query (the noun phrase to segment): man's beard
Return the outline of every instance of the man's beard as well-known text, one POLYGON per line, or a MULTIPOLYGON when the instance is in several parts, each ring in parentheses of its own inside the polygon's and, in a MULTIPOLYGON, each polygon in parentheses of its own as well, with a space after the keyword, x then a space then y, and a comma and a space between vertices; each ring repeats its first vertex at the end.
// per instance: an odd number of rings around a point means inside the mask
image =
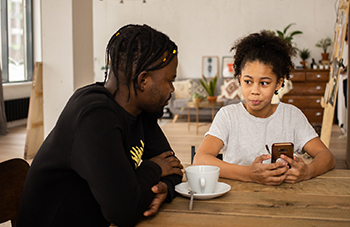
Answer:
POLYGON ((164 113, 164 107, 160 110, 162 111, 158 111, 154 113, 154 116, 158 119, 162 117, 164 113))
MULTIPOLYGON (((164 105, 161 109, 161 110, 155 112, 154 114, 157 119, 161 118, 164 114, 164 110, 165 106, 164 105)), ((170 100, 172 95, 170 93, 168 100, 167 98, 167 102, 170 100)))

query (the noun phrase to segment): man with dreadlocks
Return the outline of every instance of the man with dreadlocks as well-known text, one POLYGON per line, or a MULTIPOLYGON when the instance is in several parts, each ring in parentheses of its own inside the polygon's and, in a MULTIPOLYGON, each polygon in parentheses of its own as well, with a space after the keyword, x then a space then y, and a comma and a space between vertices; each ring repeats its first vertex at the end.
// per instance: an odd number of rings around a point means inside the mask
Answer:
POLYGON ((176 77, 177 59, 177 46, 164 34, 146 25, 127 25, 114 34, 108 44, 106 51, 106 63, 110 68, 104 83, 97 83, 78 89, 68 101, 55 126, 43 143, 32 163, 26 181, 17 226, 94 226, 109 226, 111 222, 119 226, 134 226, 142 216, 150 216, 156 214, 163 201, 171 201, 175 194, 174 185, 181 183, 183 166, 175 156, 165 136, 157 123, 157 118, 162 116, 164 106, 168 103, 174 88, 172 84, 176 77))

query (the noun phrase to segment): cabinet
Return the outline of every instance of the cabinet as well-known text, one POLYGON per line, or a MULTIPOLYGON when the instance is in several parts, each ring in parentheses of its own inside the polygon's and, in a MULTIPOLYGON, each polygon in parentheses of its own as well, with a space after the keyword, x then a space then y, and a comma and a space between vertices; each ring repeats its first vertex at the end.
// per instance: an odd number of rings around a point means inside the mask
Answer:
POLYGON ((325 91, 326 85, 329 80, 329 70, 298 69, 294 69, 290 74, 290 79, 293 85, 291 90, 287 94, 282 97, 282 102, 292 104, 298 107, 304 113, 311 124, 321 124, 323 117, 323 109, 321 106, 321 97, 323 97, 325 91))

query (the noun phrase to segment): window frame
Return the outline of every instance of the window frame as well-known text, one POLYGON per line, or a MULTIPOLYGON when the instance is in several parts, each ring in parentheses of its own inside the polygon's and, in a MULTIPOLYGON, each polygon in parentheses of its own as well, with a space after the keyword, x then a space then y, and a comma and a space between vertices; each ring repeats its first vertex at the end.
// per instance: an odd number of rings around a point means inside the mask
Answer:
POLYGON ((23 0, 24 13, 25 35, 24 46, 25 44, 25 60, 24 58, 25 64, 25 70, 27 74, 27 79, 23 81, 18 81, 10 82, 9 79, 9 60, 8 62, 9 57, 8 44, 9 44, 8 37, 8 0, 1 0, 0 9, 1 7, 1 26, 0 24, 1 32, 1 59, 2 81, 4 83, 17 83, 21 82, 32 81, 33 75, 34 66, 33 39, 33 5, 32 0, 23 0))

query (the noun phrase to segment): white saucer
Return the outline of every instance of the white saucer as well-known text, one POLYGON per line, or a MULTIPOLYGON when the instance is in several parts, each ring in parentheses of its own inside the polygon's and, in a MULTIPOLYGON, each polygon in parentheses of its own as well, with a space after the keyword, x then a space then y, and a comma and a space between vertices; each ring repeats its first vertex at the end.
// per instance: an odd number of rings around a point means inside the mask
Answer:
MULTIPOLYGON (((194 199, 202 199, 202 200, 215 198, 220 196, 230 191, 231 187, 231 186, 227 184, 222 182, 218 182, 215 190, 213 193, 205 194, 194 194, 194 199)), ((183 182, 175 186, 175 191, 185 197, 190 198, 190 196, 187 182, 183 182)))

